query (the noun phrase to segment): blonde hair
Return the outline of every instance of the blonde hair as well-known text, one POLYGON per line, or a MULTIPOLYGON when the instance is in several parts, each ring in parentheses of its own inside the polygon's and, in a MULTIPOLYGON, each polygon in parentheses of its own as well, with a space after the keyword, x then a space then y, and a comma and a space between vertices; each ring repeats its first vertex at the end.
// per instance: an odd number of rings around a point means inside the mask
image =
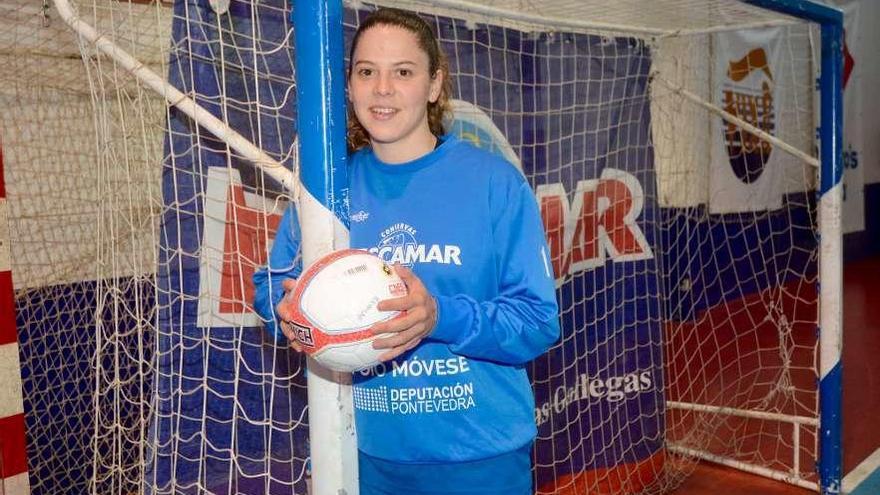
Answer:
MULTIPOLYGON (((451 111, 449 101, 452 90, 448 61, 431 27, 418 15, 395 8, 381 8, 368 15, 360 25, 353 38, 350 49, 349 60, 353 61, 354 53, 362 33, 373 27, 381 25, 399 27, 412 33, 417 37, 419 48, 428 55, 429 65, 429 73, 433 79, 438 76, 438 71, 442 71, 443 80, 439 96, 436 101, 427 103, 427 115, 429 127, 432 134, 439 137, 446 133, 443 124, 444 116, 451 111)), ((359 121, 350 105, 348 112, 347 134, 349 150, 355 151, 370 144, 368 133, 359 121)), ((350 64, 347 76, 351 77, 352 68, 350 64)))

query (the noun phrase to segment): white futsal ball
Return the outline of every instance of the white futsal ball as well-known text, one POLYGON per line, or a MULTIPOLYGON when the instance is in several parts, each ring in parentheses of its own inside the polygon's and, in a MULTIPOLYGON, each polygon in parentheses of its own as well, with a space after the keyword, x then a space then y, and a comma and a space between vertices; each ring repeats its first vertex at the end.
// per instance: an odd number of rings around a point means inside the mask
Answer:
POLYGON ((294 308, 292 322, 297 341, 301 344, 303 350, 321 364, 336 371, 351 372, 362 370, 379 364, 378 357, 388 349, 373 350, 372 343, 376 338, 368 329, 373 325, 402 315, 396 311, 378 311, 377 304, 382 300, 401 297, 407 294, 407 287, 394 270, 377 256, 364 251, 351 249, 333 252, 312 264, 299 279, 292 296, 294 308))

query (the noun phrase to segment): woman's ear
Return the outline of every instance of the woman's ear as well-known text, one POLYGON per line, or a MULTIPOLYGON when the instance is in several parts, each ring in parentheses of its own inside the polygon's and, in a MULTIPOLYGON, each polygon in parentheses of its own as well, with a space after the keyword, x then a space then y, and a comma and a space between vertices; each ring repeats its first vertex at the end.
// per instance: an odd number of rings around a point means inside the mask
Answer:
POLYGON ((446 75, 442 69, 437 69, 431 81, 431 86, 429 96, 429 103, 435 103, 439 99, 443 85, 446 75))

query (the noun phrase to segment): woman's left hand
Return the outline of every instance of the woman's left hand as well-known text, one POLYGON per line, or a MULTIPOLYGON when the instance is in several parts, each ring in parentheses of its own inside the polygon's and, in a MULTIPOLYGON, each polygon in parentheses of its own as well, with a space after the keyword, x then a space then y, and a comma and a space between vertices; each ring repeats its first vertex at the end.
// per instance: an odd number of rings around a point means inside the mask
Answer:
POLYGON ((427 290, 422 282, 410 269, 400 265, 395 265, 394 269, 407 286, 408 294, 403 297, 379 301, 377 308, 382 311, 400 311, 406 313, 402 316, 374 325, 371 329, 375 334, 391 333, 396 335, 377 338, 373 343, 373 347, 377 349, 390 349, 378 358, 382 361, 388 361, 417 346, 421 340, 430 334, 436 324, 437 316, 436 300, 427 290))

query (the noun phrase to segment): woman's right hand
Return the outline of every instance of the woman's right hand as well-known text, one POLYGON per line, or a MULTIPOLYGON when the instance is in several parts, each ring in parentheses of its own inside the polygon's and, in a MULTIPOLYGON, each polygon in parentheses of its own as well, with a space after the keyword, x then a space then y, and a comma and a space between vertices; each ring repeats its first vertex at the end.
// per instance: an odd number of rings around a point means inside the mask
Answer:
POLYGON ((282 281, 282 283, 285 293, 283 297, 276 307, 276 312, 280 319, 280 325, 282 332, 289 341, 291 348, 298 352, 302 352, 302 348, 295 336, 291 323, 293 312, 293 303, 292 296, 298 280, 290 278, 282 281))

